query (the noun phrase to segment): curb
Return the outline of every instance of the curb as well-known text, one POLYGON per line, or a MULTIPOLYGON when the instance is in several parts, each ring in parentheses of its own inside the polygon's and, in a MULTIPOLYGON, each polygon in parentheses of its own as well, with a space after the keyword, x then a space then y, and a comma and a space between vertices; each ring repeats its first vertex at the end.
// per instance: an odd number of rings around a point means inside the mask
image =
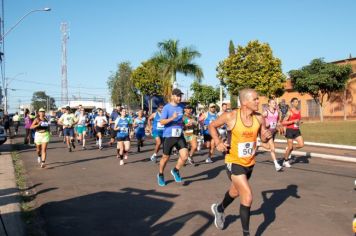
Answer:
MULTIPOLYGON (((305 145, 316 146, 332 148, 343 149, 352 150, 356 150, 356 146, 343 145, 335 144, 318 143, 314 142, 304 142, 305 145)), ((275 142, 278 143, 287 143, 287 141, 282 139, 275 139, 275 142)), ((297 143, 295 140, 294 143, 297 143)))
MULTIPOLYGON (((356 158, 336 155, 323 154, 310 152, 296 151, 292 151, 292 155, 301 156, 311 157, 315 157, 325 159, 339 161, 356 163, 356 158)), ((285 153, 285 149, 275 149, 275 152, 284 154, 285 153)), ((264 147, 259 147, 259 150, 267 151, 267 152, 269 151, 263 148, 264 147)))
MULTIPOLYGON (((21 213, 22 215, 20 204, 20 194, 16 182, 15 172, 12 160, 11 152, 2 152, 0 158, 0 173, 1 171, 0 190, 2 193, 0 199, 0 211, 2 223, 0 226, 0 234, 3 235, 16 236, 20 236, 25 235, 25 229, 22 218, 21 213)), ((10 140, 5 143, 12 145, 12 139, 8 139, 10 140)))

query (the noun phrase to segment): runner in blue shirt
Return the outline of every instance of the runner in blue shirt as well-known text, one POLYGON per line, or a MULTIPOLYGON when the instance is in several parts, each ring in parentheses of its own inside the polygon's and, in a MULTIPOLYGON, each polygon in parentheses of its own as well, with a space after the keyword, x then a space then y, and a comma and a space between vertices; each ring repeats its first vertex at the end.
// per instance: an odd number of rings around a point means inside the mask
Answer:
POLYGON ((159 105, 156 112, 151 114, 151 115, 148 119, 148 126, 151 131, 152 136, 155 140, 155 147, 154 152, 150 159, 152 160, 150 161, 156 162, 157 160, 156 156, 159 151, 161 145, 163 140, 163 134, 164 126, 159 122, 161 118, 161 114, 164 104, 159 104, 159 105))
POLYGON ((179 173, 179 169, 184 165, 188 157, 188 151, 186 142, 183 133, 183 111, 184 107, 181 101, 182 94, 181 90, 176 88, 172 90, 171 102, 165 105, 162 112, 160 123, 165 126, 163 133, 164 140, 163 143, 163 155, 160 162, 159 172, 157 176, 158 184, 160 186, 166 186, 163 173, 166 165, 168 161, 173 147, 176 147, 179 152, 180 156, 174 169, 171 170, 171 174, 172 174, 176 182, 182 182, 182 179, 179 173))
POLYGON ((146 119, 147 118, 143 117, 143 112, 144 111, 140 110, 138 112, 138 117, 134 119, 133 126, 134 129, 135 127, 135 131, 137 142, 137 151, 140 152, 140 148, 143 147, 143 142, 145 137, 145 133, 146 119))
POLYGON ((211 163, 213 162, 212 159, 211 159, 214 153, 215 148, 215 144, 213 139, 212 139, 208 129, 208 127, 210 123, 218 118, 218 116, 216 112, 216 105, 213 103, 212 102, 209 106, 209 111, 205 114, 204 123, 203 134, 204 138, 204 142, 207 148, 208 150, 209 148, 208 158, 206 159, 206 163, 211 163))
POLYGON ((121 107, 120 105, 116 105, 116 109, 112 109, 114 110, 112 111, 109 119, 110 129, 110 139, 111 137, 109 144, 111 147, 114 142, 117 134, 117 131, 114 130, 115 121, 120 115, 121 107))
POLYGON ((124 160, 122 159, 128 159, 128 152, 130 148, 130 136, 129 138, 130 127, 132 124, 128 118, 126 117, 127 111, 124 107, 121 111, 121 115, 115 120, 114 129, 117 133, 117 158, 120 158, 120 165, 124 165, 124 160))

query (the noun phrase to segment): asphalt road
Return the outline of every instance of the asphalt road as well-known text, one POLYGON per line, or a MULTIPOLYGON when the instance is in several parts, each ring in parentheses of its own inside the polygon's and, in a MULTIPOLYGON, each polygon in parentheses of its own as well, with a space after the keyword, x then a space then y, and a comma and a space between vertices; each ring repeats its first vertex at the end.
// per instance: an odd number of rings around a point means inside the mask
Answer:
MULTIPOLYGON (((218 152, 214 164, 205 164, 206 150, 201 151, 194 159, 199 162, 197 166, 187 166, 180 171, 185 183, 179 184, 174 182, 169 170, 174 167, 177 156, 173 156, 166 169, 165 175, 168 185, 160 188, 155 181, 158 170, 158 164, 151 163, 148 159, 153 149, 152 140, 147 140, 141 153, 136 153, 136 143, 133 142, 128 161, 124 166, 119 166, 115 148, 106 147, 101 152, 95 148, 94 140, 89 142, 89 150, 82 150, 78 148, 72 153, 67 152, 64 144, 57 138, 53 138, 49 146, 48 165, 46 169, 39 168, 33 148, 28 149, 23 146, 19 152, 26 169, 28 186, 35 192, 31 193, 36 201, 37 211, 43 220, 45 231, 50 235, 207 235, 240 235, 242 230, 239 215, 239 201, 235 200, 226 211, 226 228, 222 231, 215 228, 210 207, 212 203, 221 201, 230 183, 225 172, 223 160, 218 152)), ((352 217, 356 211, 356 193, 354 183, 356 176, 356 164, 324 160, 315 158, 299 158, 290 169, 276 173, 268 152, 257 155, 257 163, 250 181, 254 195, 250 228, 253 235, 352 235, 352 217)))

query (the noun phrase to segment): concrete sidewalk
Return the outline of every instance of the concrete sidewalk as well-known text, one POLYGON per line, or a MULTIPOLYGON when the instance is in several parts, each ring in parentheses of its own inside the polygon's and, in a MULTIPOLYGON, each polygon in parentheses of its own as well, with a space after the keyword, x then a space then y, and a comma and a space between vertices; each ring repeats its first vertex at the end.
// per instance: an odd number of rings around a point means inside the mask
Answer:
POLYGON ((19 193, 16 183, 15 174, 11 154, 11 138, 6 143, 0 146, 0 153, 1 151, 0 160, 0 212, 2 220, 0 227, 0 235, 19 236, 25 235, 24 225, 21 216, 19 193))

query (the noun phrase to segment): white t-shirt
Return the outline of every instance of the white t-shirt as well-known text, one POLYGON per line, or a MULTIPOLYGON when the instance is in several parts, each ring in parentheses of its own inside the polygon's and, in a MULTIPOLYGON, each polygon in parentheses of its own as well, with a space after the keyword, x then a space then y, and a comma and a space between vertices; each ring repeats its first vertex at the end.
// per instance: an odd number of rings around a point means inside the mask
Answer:
POLYGON ((105 122, 106 124, 108 123, 107 120, 106 116, 97 116, 94 121, 94 124, 99 127, 103 127, 105 122))

